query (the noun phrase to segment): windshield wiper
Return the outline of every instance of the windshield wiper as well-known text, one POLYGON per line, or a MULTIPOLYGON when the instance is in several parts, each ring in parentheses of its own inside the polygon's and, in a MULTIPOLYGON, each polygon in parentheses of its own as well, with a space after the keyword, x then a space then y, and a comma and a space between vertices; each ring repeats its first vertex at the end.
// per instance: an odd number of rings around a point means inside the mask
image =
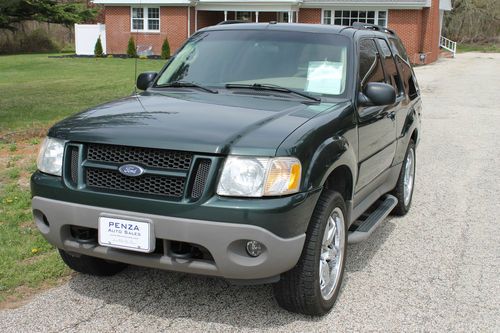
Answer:
POLYGON ((183 81, 172 81, 174 82, 169 82, 167 83, 154 86, 154 88, 179 88, 186 87, 197 88, 202 90, 213 94, 217 94, 218 92, 219 91, 215 90, 209 88, 193 82, 183 81))
POLYGON ((229 83, 224 86, 228 89, 235 89, 233 88, 239 89, 239 88, 243 89, 266 90, 271 91, 275 91, 287 93, 291 93, 317 102, 321 102, 321 99, 313 96, 306 93, 295 90, 277 85, 271 84, 262 84, 258 83, 250 84, 236 84, 229 83))

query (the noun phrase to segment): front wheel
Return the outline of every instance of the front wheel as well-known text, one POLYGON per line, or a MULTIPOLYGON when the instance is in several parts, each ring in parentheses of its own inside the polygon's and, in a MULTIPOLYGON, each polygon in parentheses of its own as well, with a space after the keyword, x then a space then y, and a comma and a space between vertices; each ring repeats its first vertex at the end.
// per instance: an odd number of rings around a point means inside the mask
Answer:
POLYGON ((274 293, 279 305, 289 311, 310 315, 322 315, 328 312, 333 306, 340 290, 345 264, 347 239, 346 216, 346 210, 344 201, 341 195, 337 192, 326 190, 321 195, 310 222, 303 251, 298 263, 293 269, 283 274, 281 280, 274 285, 274 293))
POLYGON ((415 144, 413 140, 410 140, 407 150, 398 181, 395 188, 392 193, 398 200, 398 203, 395 207, 392 212, 393 215, 402 216, 406 215, 410 208, 412 200, 414 188, 415 175, 416 169, 416 155, 415 144))

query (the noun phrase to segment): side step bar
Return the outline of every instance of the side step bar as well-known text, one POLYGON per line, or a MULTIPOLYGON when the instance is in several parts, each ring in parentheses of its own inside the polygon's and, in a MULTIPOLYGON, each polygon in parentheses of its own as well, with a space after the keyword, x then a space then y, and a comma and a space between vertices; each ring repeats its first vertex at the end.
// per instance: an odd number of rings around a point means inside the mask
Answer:
POLYGON ((388 194, 384 198, 380 205, 358 226, 356 230, 353 231, 348 234, 348 243, 358 243, 366 240, 388 215, 397 204, 398 201, 396 197, 388 194))

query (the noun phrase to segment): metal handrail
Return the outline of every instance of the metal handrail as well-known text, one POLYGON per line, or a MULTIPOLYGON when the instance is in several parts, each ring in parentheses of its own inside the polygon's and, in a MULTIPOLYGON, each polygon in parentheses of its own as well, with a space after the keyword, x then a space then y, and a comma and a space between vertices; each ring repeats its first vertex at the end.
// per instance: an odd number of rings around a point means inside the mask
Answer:
POLYGON ((440 41, 439 46, 444 49, 445 49, 451 52, 453 57, 455 57, 457 45, 457 43, 451 40, 444 37, 445 36, 440 36, 440 41))

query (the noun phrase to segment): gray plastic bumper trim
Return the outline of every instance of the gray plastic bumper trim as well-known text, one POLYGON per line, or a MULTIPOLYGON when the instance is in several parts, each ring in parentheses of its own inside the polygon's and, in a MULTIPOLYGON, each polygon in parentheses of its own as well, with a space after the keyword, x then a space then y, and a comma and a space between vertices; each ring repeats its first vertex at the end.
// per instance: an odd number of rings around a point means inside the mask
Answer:
POLYGON ((286 239, 280 237, 263 228, 251 225, 188 219, 138 213, 77 204, 34 196, 32 203, 35 221, 41 233, 52 245, 67 251, 135 265, 167 270, 224 277, 229 279, 248 280, 264 279, 278 275, 294 267, 299 260, 305 240, 305 234, 286 239), (152 221, 155 238, 199 244, 208 249, 215 261, 188 259, 177 259, 162 253, 152 253, 148 254, 105 247, 97 244, 84 244, 76 241, 70 234, 68 225, 80 226, 97 229, 98 219, 101 215, 152 221), (244 246, 246 240, 256 240, 264 244, 264 251, 260 256, 253 258, 247 255, 244 246), (43 214, 49 223, 48 227, 43 220, 43 214))

